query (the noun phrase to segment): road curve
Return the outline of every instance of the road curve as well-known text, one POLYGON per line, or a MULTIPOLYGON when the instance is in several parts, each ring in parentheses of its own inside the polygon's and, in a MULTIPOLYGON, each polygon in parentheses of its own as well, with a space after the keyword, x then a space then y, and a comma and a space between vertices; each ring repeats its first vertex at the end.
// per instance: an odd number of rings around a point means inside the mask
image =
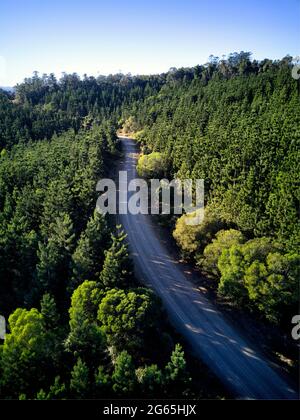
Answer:
MULTIPOLYGON (((238 398, 253 399, 297 399, 298 395, 281 376, 270 365, 234 328, 207 298, 206 299, 186 277, 182 268, 171 256, 156 234, 150 216, 144 215, 119 214, 118 218, 128 236, 129 247, 135 264, 136 273, 142 282, 153 289, 160 297, 176 330, 182 334, 192 347, 194 351, 238 398)), ((124 154, 119 170, 127 171, 128 182, 136 176, 136 145, 132 139, 121 137, 124 154)))

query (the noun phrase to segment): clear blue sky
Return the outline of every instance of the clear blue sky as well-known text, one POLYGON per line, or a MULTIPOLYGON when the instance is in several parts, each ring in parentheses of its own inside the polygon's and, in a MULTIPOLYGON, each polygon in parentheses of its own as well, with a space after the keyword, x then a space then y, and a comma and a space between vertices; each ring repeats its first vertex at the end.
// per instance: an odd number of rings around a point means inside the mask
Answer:
POLYGON ((164 72, 171 67, 191 66, 206 62, 210 54, 220 56, 236 51, 252 51, 254 58, 280 58, 288 53, 293 56, 300 55, 300 0, 130 0, 0 0, 0 86, 11 86, 31 75, 34 70, 45 73, 77 72, 81 75, 85 73, 92 75, 114 73, 119 71, 144 74, 164 72))

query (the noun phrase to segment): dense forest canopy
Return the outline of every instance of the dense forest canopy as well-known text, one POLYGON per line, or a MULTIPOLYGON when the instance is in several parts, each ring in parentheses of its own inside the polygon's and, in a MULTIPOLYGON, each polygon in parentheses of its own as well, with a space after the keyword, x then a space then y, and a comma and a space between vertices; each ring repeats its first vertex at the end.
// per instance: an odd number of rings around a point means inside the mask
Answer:
MULTIPOLYGON (((123 115, 133 119, 137 138, 150 159, 154 153, 161 153, 163 159, 169 161, 169 177, 205 179, 206 218, 202 225, 193 228, 185 226, 185 215, 178 219, 174 231, 174 236, 184 255, 193 258, 199 266, 209 274, 214 273, 219 282, 219 293, 225 295, 237 303, 258 309, 271 321, 289 323, 292 314, 296 313, 299 300, 299 196, 299 165, 300 115, 299 82, 291 76, 292 58, 288 56, 279 61, 250 61, 250 53, 231 54, 226 61, 212 56, 209 65, 186 69, 173 70, 167 76, 167 80, 158 95, 152 95, 123 115), (253 240, 249 246, 229 242, 222 250, 223 243, 215 236, 220 230, 237 229, 245 236, 245 241, 253 240), (210 267, 207 260, 211 240, 223 259, 210 267)), ((142 170, 142 156, 138 167, 142 170)))
MULTIPOLYGON (((85 398, 145 396, 195 396, 195 390, 181 346, 175 342, 165 322, 160 303, 150 290, 141 286, 135 279, 124 233, 112 220, 94 211, 96 202, 95 187, 99 178, 108 175, 110 168, 120 155, 120 145, 116 135, 118 129, 135 136, 140 143, 143 154, 138 166, 139 171, 144 177, 162 174, 171 177, 204 179, 206 191, 205 221, 197 227, 188 227, 184 222, 185 215, 170 221, 174 236, 185 258, 192 260, 212 279, 219 293, 238 305, 257 311, 271 322, 287 326, 298 305, 299 243, 299 139, 300 115, 299 82, 291 77, 292 58, 288 56, 280 60, 252 61, 250 53, 240 52, 220 59, 212 56, 207 64, 190 68, 172 69, 166 74, 149 76, 116 75, 93 77, 64 74, 59 81, 53 74, 40 76, 36 73, 17 86, 12 94, 0 89, 0 313, 8 319, 8 334, 0 349, 0 397, 5 398, 85 398), (159 354, 150 344, 158 342, 159 354)), ((210 389, 198 391, 205 397, 211 396, 210 389)))
POLYGON ((10 147, 18 141, 36 140, 45 138, 50 139, 54 133, 60 133, 72 127, 77 132, 84 123, 88 125, 91 118, 99 123, 103 123, 107 119, 113 121, 121 112, 122 107, 147 96, 151 93, 158 92, 166 76, 132 76, 120 74, 95 78, 86 76, 82 79, 76 74, 64 74, 59 81, 53 74, 40 76, 36 72, 32 78, 28 78, 22 83, 17 85, 13 94, 0 90, 0 142, 0 147, 10 147))
POLYGON ((0 397, 5 398, 32 398, 41 399, 127 397, 141 394, 151 396, 159 395, 176 396, 189 391, 190 381, 182 348, 173 342, 163 318, 160 303, 153 293, 136 282, 123 231, 113 227, 112 222, 94 210, 96 201, 95 186, 100 176, 105 174, 117 152, 118 140, 110 134, 116 130, 106 124, 80 129, 77 134, 71 129, 48 140, 33 141, 17 144, 1 156, 0 168, 1 199, 0 262, 0 312, 8 318, 8 332, 0 351, 0 397), (160 354, 150 345, 153 340, 159 344, 160 354))

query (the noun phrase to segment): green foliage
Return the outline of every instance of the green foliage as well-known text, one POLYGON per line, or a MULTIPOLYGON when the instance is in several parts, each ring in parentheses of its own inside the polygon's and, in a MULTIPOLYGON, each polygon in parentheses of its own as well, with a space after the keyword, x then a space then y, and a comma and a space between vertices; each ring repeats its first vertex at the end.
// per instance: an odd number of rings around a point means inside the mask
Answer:
POLYGON ((274 322, 278 322, 283 320, 288 324, 290 321, 289 313, 296 312, 298 303, 299 277, 300 257, 295 254, 285 254, 283 255, 278 252, 273 253, 269 253, 264 264, 256 260, 245 270, 244 279, 249 298, 259 310, 265 314, 267 318, 274 322))
POLYGON ((127 135, 130 135, 138 131, 138 125, 134 117, 133 116, 129 116, 124 123, 122 127, 122 132, 127 135))
POLYGON ((56 376, 58 377, 55 377, 54 384, 50 386, 48 393, 46 392, 42 389, 37 393, 36 398, 38 400, 48 400, 65 399, 67 394, 67 389, 65 384, 61 382, 60 376, 56 376))
POLYGON ((185 214, 177 220, 174 236, 185 257, 192 257, 215 276, 221 275, 218 291, 234 302, 256 309, 273 322, 288 324, 298 305, 299 236, 298 210, 299 204, 299 140, 300 106, 297 82, 291 76, 291 56, 278 60, 252 61, 250 52, 230 54, 226 60, 212 57, 206 65, 183 69, 172 69, 167 74, 154 76, 129 76, 121 75, 78 78, 77 74, 65 75, 58 81, 54 75, 39 77, 37 73, 18 86, 13 96, 0 91, 0 304, 2 314, 9 316, 9 331, 0 350, 0 396, 4 398, 58 399, 62 398, 160 396, 180 397, 188 393, 190 382, 182 349, 177 345, 168 362, 148 345, 155 339, 165 353, 160 305, 148 289, 136 288, 123 232, 118 232, 109 243, 110 230, 106 218, 93 211, 96 200, 95 182, 108 173, 112 157, 118 153, 119 143, 116 138, 117 120, 129 131, 137 131, 143 153, 138 162, 138 172, 147 178, 173 175, 180 178, 205 179, 206 219, 198 226, 188 226, 185 214), (33 309, 40 303, 41 310, 33 309))
MULTIPOLYGON (((40 141, 26 145, 18 144, 0 160, 0 278, 0 305, 8 315, 16 306, 37 305, 44 293, 48 291, 54 296, 61 311, 66 298, 66 285, 70 286, 71 278, 83 275, 96 279, 101 268, 101 254, 106 246, 106 223, 95 217, 89 220, 96 201, 95 186, 99 176, 104 171, 103 156, 106 152, 106 139, 103 126, 97 126, 77 134, 69 131, 58 137, 54 136, 50 142, 40 141), (93 255, 83 255, 85 250, 93 255), (99 261, 95 256, 99 251, 99 261), (76 244, 78 237, 80 244, 76 244), (100 231, 104 234, 101 238, 100 231)), ((78 279, 78 284, 86 278, 78 279)))
POLYGON ((222 230, 217 233, 211 243, 206 246, 203 252, 203 258, 198 262, 205 271, 215 276, 219 276, 220 274, 218 267, 218 260, 221 255, 223 250, 229 248, 234 245, 240 244, 244 242, 245 238, 243 234, 237 230, 233 229, 227 230, 222 230))
POLYGON ((72 222, 68 214, 61 214, 50 226, 49 231, 50 235, 47 239, 47 243, 40 243, 38 253, 39 261, 37 265, 37 279, 39 284, 43 291, 46 290, 51 291, 56 298, 61 298, 66 289, 66 281, 70 274, 71 255, 74 248, 74 242, 75 236, 72 222))
POLYGON ((102 359, 105 348, 105 339, 96 321, 97 317, 97 311, 103 295, 101 291, 98 288, 96 282, 89 281, 85 281, 74 291, 71 300, 71 306, 69 310, 70 318, 69 324, 70 326, 70 331, 65 343, 65 348, 76 357, 80 356, 83 360, 88 360, 94 365, 98 365, 102 359))
MULTIPOLYGON (((27 142, 31 139, 36 140, 45 138, 50 139, 55 133, 60 134, 69 129, 74 129, 77 133, 80 128, 88 130, 98 121, 105 121, 108 117, 112 120, 120 118, 120 110, 123 105, 129 105, 140 101, 159 90, 164 80, 163 76, 131 76, 120 74, 107 76, 91 77, 85 77, 81 80, 77 74, 64 74, 60 80, 56 80, 54 74, 40 76, 35 72, 32 78, 26 78, 24 82, 17 85, 14 101, 12 101, 10 95, 0 90, 0 149, 11 146, 20 141, 27 142)), ((115 129, 113 134, 114 138, 112 143, 110 130, 106 130, 109 151, 115 150, 115 129)))
POLYGON ((166 375, 169 380, 175 381, 179 379, 185 373, 186 367, 186 363, 183 350, 180 344, 176 344, 174 351, 172 352, 171 359, 167 366, 166 367, 166 375))
POLYGON ((272 243, 268 238, 252 239, 244 244, 231 246, 230 248, 224 249, 219 259, 218 266, 221 273, 219 288, 220 293, 231 298, 238 303, 251 303, 265 315, 269 319, 274 322, 284 321, 287 314, 291 313, 296 307, 298 300, 298 292, 299 256, 291 254, 283 254, 278 244, 272 243))
POLYGON ((29 227, 24 217, 20 218, 14 217, 9 222, 5 216, 1 217, 2 223, 0 227, 0 305, 5 315, 8 314, 12 308, 22 304, 27 298, 33 285, 32 275, 35 269, 36 259, 36 250, 38 241, 36 232, 29 227))
POLYGON ((107 223, 103 215, 101 215, 96 209, 93 215, 89 220, 86 228, 82 233, 78 241, 76 249, 72 257, 72 269, 73 273, 71 281, 71 285, 70 289, 74 289, 85 280, 96 280, 99 276, 102 266, 104 258, 104 251, 108 245, 108 228, 107 223))
POLYGON ((221 295, 227 296, 231 298, 234 303, 241 305, 245 303, 247 298, 247 292, 244 286, 243 280, 244 270, 244 262, 243 255, 241 250, 241 246, 237 245, 233 245, 230 249, 224 249, 218 261, 218 268, 221 274, 218 290, 221 295))
POLYGON ((188 216, 184 215, 178 218, 173 235, 182 252, 184 257, 192 257, 203 269, 217 277, 222 273, 218 290, 234 302, 258 309, 268 318, 276 322, 292 316, 295 300, 300 293, 294 279, 293 269, 286 269, 285 274, 278 274, 268 267, 267 255, 276 251, 263 252, 257 263, 248 263, 250 249, 239 246, 240 240, 221 244, 222 238, 211 243, 218 230, 232 228, 242 233, 246 239, 269 237, 269 242, 280 241, 281 247, 280 253, 286 261, 287 255, 299 255, 299 141, 300 105, 297 81, 291 77, 292 58, 288 56, 276 61, 266 60, 259 62, 251 59, 251 54, 243 51, 221 59, 213 56, 207 65, 184 69, 171 69, 158 95, 146 98, 132 114, 142 130, 139 139, 142 149, 168 156, 171 172, 180 178, 205 179, 205 206, 217 221, 210 224, 205 222, 198 226, 188 226, 185 222, 188 216), (283 303, 280 293, 284 296, 290 295, 290 304, 283 303), (247 275, 247 287, 245 277, 245 270, 250 270, 247 275), (219 256, 223 249, 224 257, 219 256))
POLYGON ((245 52, 220 60, 216 58, 205 66, 174 70, 167 75, 167 81, 161 89, 158 95, 146 98, 133 114, 143 129, 141 137, 142 145, 154 152, 162 153, 170 159, 171 173, 178 174, 182 178, 205 179, 206 204, 211 207, 228 226, 234 226, 239 230, 255 236, 272 236, 278 239, 295 252, 299 244, 299 225, 297 219, 297 211, 299 200, 298 178, 299 174, 299 140, 300 106, 297 82, 291 76, 291 56, 277 61, 265 60, 258 62, 245 57, 245 52))
POLYGON ((118 225, 116 235, 112 235, 112 243, 109 249, 105 253, 105 258, 102 271, 100 275, 100 283, 106 288, 110 289, 119 287, 124 288, 132 283, 133 272, 133 268, 131 260, 129 256, 127 245, 125 241, 127 235, 120 228, 118 225))
POLYGON ((99 398, 103 398, 108 396, 111 395, 112 383, 111 377, 110 376, 105 370, 103 366, 99 366, 99 367, 95 375, 95 389, 96 397, 99 398))
POLYGON ((188 218, 195 217, 195 213, 185 214, 177 219, 175 230, 173 232, 173 236, 185 257, 190 257, 202 251, 204 248, 212 239, 217 232, 225 225, 207 210, 205 213, 203 222, 199 224, 193 225, 188 223, 188 218))
POLYGON ((108 291, 100 304, 98 312, 98 319, 102 325, 102 329, 106 334, 110 343, 114 345, 119 349, 140 349, 143 345, 143 340, 146 330, 155 326, 159 315, 159 306, 157 300, 149 289, 140 288, 128 292, 121 290, 113 289, 108 291))
POLYGON ((187 391, 187 388, 191 379, 188 375, 186 366, 186 362, 183 349, 180 344, 176 344, 174 351, 172 353, 170 362, 167 365, 165 369, 165 380, 169 388, 176 390, 177 395, 179 396, 183 393, 187 391))
POLYGON ((71 300, 71 306, 69 310, 70 320, 75 319, 78 313, 82 313, 83 316, 90 321, 92 321, 96 318, 97 310, 103 296, 103 292, 99 289, 97 283, 94 281, 85 281, 73 292, 71 300))
POLYGON ((55 361, 56 357, 55 352, 57 349, 56 342, 60 338, 49 333, 45 326, 45 321, 42 314, 36 309, 29 310, 18 308, 14 312, 9 318, 8 322, 10 331, 6 336, 2 349, 1 360, 1 367, 2 373, 0 383, 2 388, 9 394, 16 397, 21 393, 28 395, 35 395, 42 384, 48 381, 48 374, 50 378, 55 370, 55 361), (36 379, 33 386, 32 378, 36 379))
POLYGON ((115 362, 114 371, 112 375, 113 387, 114 392, 119 396, 124 396, 133 395, 136 385, 135 367, 131 356, 126 351, 122 351, 117 358, 115 362))
POLYGON ((0 157, 3 158, 7 156, 7 150, 6 149, 2 149, 0 153, 0 157))
POLYGON ((234 245, 228 249, 224 249, 218 261, 218 267, 221 273, 221 277, 219 287, 219 292, 225 295, 232 296, 233 300, 241 304, 248 296, 244 281, 245 270, 254 262, 262 262, 266 259, 268 254, 275 251, 278 247, 277 245, 273 244, 269 238, 257 238, 240 245, 234 245))
POLYGON ((140 391, 142 395, 147 395, 153 397, 157 397, 162 395, 163 389, 164 379, 162 371, 158 367, 158 366, 154 364, 152 365, 143 367, 136 370, 136 375, 139 386, 140 391))
POLYGON ((85 362, 83 362, 79 357, 71 372, 70 389, 72 394, 74 398, 80 398, 78 399, 85 398, 89 393, 89 370, 85 362))
POLYGON ((41 307, 41 311, 40 311, 44 321, 45 327, 49 329, 56 329, 58 326, 59 320, 59 316, 54 298, 48 293, 45 293, 42 298, 40 305, 41 307))
POLYGON ((138 160, 137 169, 138 175, 145 178, 157 178, 159 179, 163 177, 167 170, 166 166, 167 166, 166 158, 162 154, 158 152, 153 152, 146 155, 141 155, 138 160))

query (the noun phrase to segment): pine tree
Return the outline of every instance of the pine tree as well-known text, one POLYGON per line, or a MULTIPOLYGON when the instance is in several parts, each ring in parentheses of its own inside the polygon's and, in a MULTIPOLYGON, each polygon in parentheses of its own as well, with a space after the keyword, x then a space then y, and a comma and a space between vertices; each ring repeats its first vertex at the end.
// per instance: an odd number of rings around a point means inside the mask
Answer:
POLYGON ((165 381, 170 391, 182 396, 182 392, 185 392, 190 381, 191 380, 188 375, 186 366, 186 362, 183 350, 181 344, 176 344, 174 351, 172 353, 170 362, 166 365, 165 370, 165 381))
POLYGON ((57 328, 59 320, 59 316, 54 298, 48 293, 45 293, 42 298, 40 303, 41 307, 41 313, 43 317, 46 329, 53 329, 57 328))
POLYGON ((42 314, 33 308, 29 311, 25 309, 17 308, 10 316, 8 322, 10 333, 6 334, 5 340, 1 350, 1 387, 6 390, 7 394, 15 397, 24 392, 28 396, 34 396, 52 373, 55 365, 54 360, 57 360, 57 342, 61 339, 54 334, 50 334, 46 331, 42 314))
POLYGON ((53 385, 51 385, 48 393, 46 392, 42 389, 37 393, 36 398, 38 400, 51 400, 58 399, 60 400, 66 397, 67 389, 66 391, 66 386, 65 384, 61 382, 60 376, 56 376, 53 385))
POLYGON ((38 286, 42 291, 46 290, 51 292, 58 302, 62 301, 65 294, 66 283, 67 283, 70 272, 71 254, 74 249, 74 242, 75 236, 72 222, 68 214, 61 214, 50 227, 50 235, 46 241, 47 242, 40 242, 38 253, 39 261, 37 265, 37 274, 38 286))
POLYGON ((110 375, 106 372, 104 367, 103 366, 99 366, 97 371, 95 375, 95 386, 96 398, 102 398, 111 396, 111 388, 112 386, 111 379, 110 375))
POLYGON ((69 324, 70 330, 68 336, 64 342, 65 349, 76 357, 80 356, 83 360, 88 361, 89 365, 98 366, 105 356, 105 339, 104 334, 97 323, 97 311, 101 298, 102 293, 97 287, 96 282, 89 281, 85 281, 73 292, 71 300, 71 306, 69 310, 70 318, 69 324))
POLYGON ((70 388, 71 392, 75 398, 80 398, 78 399, 84 398, 88 395, 89 387, 89 370, 85 362, 83 362, 79 357, 71 372, 70 388))
POLYGON ((108 228, 106 220, 102 214, 101 214, 96 210, 90 219, 84 232, 82 233, 72 257, 72 274, 71 283, 69 287, 70 291, 72 291, 81 283, 85 280, 95 280, 99 278, 101 268, 103 263, 104 255, 104 250, 108 244, 108 228))
POLYGON ((147 398, 161 395, 163 383, 163 376, 162 371, 154 364, 149 366, 145 366, 144 368, 140 368, 136 370, 136 374, 139 385, 139 389, 143 397, 147 396, 147 398))
POLYGON ((114 371, 112 376, 113 384, 113 389, 116 394, 122 396, 128 396, 132 395, 136 385, 136 380, 134 364, 132 358, 126 351, 122 351, 117 358, 115 364, 114 371))
POLYGON ((105 258, 102 271, 100 275, 100 283, 105 287, 109 289, 119 287, 123 288, 129 285, 132 281, 133 272, 132 263, 129 256, 127 245, 125 242, 126 235, 118 226, 118 230, 116 235, 112 235, 112 244, 108 251, 105 252, 105 258))

